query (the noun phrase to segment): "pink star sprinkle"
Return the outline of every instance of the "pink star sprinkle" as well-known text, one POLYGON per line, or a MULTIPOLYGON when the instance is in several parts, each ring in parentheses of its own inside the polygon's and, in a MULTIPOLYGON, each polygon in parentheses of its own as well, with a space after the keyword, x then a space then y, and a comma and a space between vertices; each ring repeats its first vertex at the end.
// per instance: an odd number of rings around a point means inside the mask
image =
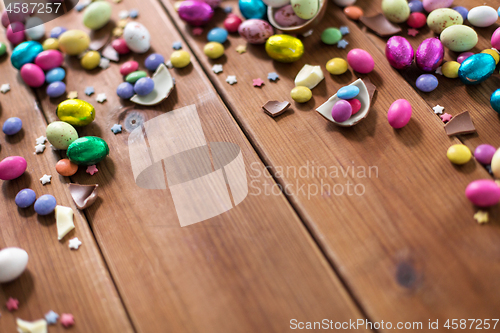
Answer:
POLYGON ((73 315, 69 314, 67 314, 63 313, 62 315, 61 313, 60 321, 63 326, 67 328, 74 325, 74 319, 73 315))
POLYGON ((96 166, 97 165, 91 165, 87 167, 86 172, 90 174, 91 175, 93 175, 98 172, 98 170, 96 166))
POLYGON ((263 81, 259 78, 255 79, 253 79, 253 86, 256 87, 261 87, 264 83, 264 81, 263 81))
POLYGON ((201 35, 203 33, 203 29, 199 27, 195 27, 197 28, 193 28, 192 31, 193 35, 201 35))
POLYGON ((408 35, 412 36, 416 36, 419 32, 418 30, 414 29, 408 29, 408 35))
POLYGON ((450 121, 452 119, 452 115, 447 113, 445 113, 439 117, 441 118, 444 123, 445 121, 445 123, 450 121))
POLYGON ((18 310, 19 301, 18 300, 11 297, 10 297, 6 303, 7 310, 11 312, 15 310, 18 310))

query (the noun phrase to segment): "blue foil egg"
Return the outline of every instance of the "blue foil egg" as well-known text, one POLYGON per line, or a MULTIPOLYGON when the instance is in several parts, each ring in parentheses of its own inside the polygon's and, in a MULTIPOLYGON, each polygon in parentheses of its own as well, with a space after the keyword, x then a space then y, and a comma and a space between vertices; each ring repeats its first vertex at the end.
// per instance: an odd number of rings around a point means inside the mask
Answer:
POLYGON ((496 67, 496 63, 494 58, 490 55, 485 53, 479 53, 471 56, 464 61, 461 65, 458 73, 459 77, 464 84, 469 85, 473 85, 478 84, 486 80, 493 74, 496 67))
POLYGON ((47 95, 52 98, 56 98, 61 96, 65 93, 66 89, 66 87, 65 83, 60 81, 56 81, 56 82, 51 83, 47 86, 46 91, 47 95))
POLYGON ((490 102, 490 103, 493 109, 498 113, 500 113, 500 89, 498 89, 491 95, 490 102))
POLYGON ((266 16, 267 7, 263 2, 262 0, 239 0, 238 4, 241 14, 247 19, 262 19, 266 16))
POLYGON ((12 52, 11 57, 11 62, 13 66, 17 69, 19 69, 25 64, 33 62, 37 55, 43 51, 43 48, 41 44, 35 41, 26 41, 16 46, 12 52))
POLYGON ((51 83, 64 80, 66 73, 64 69, 60 67, 59 67, 49 70, 46 74, 46 81, 47 83, 51 83))

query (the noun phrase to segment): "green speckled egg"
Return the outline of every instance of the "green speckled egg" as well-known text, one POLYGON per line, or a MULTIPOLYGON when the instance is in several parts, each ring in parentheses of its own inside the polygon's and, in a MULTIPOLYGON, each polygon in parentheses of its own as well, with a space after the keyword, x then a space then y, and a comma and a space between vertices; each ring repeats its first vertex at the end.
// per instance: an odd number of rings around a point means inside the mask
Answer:
POLYGON ((96 30, 101 28, 108 23, 111 17, 112 9, 110 4, 106 1, 96 1, 92 3, 85 9, 83 17, 83 22, 85 26, 93 30, 96 30))
POLYGON ((440 38, 442 44, 451 50, 457 52, 464 52, 470 50, 475 47, 478 42, 478 36, 476 32, 471 28, 467 26, 463 25, 452 25, 447 28, 441 33, 440 38))
POLYGON ((80 165, 92 165, 96 164, 105 158, 109 153, 109 148, 106 142, 102 139, 97 137, 91 136, 85 136, 87 137, 82 137, 72 142, 68 148, 66 153, 69 160, 74 163, 80 165))
POLYGON ((382 10, 387 19, 392 22, 397 23, 401 23, 405 22, 408 18, 410 14, 410 9, 406 0, 382 0, 382 10))
POLYGON ((455 25, 463 25, 463 18, 460 13, 452 9, 448 8, 440 8, 431 12, 427 18, 427 24, 431 30, 438 34, 439 34, 445 29, 450 26, 455 25))
POLYGON ((126 76, 125 81, 133 84, 134 83, 141 78, 146 77, 147 77, 147 73, 144 71, 136 71, 131 73, 126 76))
POLYGON ((314 17, 318 11, 319 7, 319 1, 317 0, 291 0, 292 9, 298 17, 306 20, 310 19, 314 17))
POLYGON ((49 124, 46 129, 46 135, 47 139, 56 149, 65 150, 68 148, 71 143, 78 139, 78 134, 75 128, 68 123, 61 121, 56 121, 49 124))
POLYGON ((84 126, 90 124, 95 118, 95 110, 93 106, 89 103, 85 101, 77 99, 69 99, 62 102, 58 105, 56 112, 57 115, 60 120, 68 123, 74 126, 84 126))
POLYGON ((278 34, 272 36, 268 38, 265 45, 265 49, 269 57, 275 60, 286 63, 292 62, 296 61, 300 59, 304 53, 304 47, 301 41, 294 37, 288 35, 282 34, 278 34))

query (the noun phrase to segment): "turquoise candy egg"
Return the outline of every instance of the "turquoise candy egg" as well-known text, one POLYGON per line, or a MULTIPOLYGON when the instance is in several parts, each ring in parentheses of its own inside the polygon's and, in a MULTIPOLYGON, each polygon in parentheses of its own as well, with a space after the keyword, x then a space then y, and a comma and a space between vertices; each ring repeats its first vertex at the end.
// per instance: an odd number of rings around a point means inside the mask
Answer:
POLYGON ((490 77, 494 72, 496 65, 495 59, 489 54, 483 53, 479 53, 471 56, 464 61, 461 65, 459 69, 459 77, 464 84, 469 85, 473 85, 478 84, 484 81, 490 77))
POLYGON ((493 109, 498 113, 500 113, 500 89, 498 89, 491 95, 490 102, 490 103, 493 109))
POLYGON ((266 16, 267 7, 263 2, 262 0, 239 0, 238 4, 241 14, 247 19, 262 19, 266 16))
POLYGON ((16 69, 20 69, 25 64, 33 62, 36 57, 39 53, 43 51, 43 48, 41 44, 35 41, 26 41, 16 46, 12 52, 11 57, 11 63, 16 69))

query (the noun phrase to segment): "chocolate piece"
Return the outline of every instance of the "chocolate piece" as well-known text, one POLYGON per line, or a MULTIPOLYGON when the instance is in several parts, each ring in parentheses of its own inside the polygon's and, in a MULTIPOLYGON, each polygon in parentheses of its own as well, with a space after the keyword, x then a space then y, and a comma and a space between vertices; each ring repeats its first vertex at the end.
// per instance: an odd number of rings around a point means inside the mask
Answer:
POLYGON ((78 209, 82 210, 87 208, 91 206, 95 202, 97 198, 97 190, 98 186, 97 184, 93 185, 89 185, 69 184, 70 193, 78 209))
POLYGON ((111 32, 106 29, 100 29, 98 30, 94 30, 90 33, 90 37, 91 41, 89 45, 89 49, 92 50, 97 51, 101 49, 106 45, 109 40, 111 36, 111 32))
POLYGON ((117 62, 119 61, 119 55, 117 51, 110 45, 112 44, 108 44, 104 49, 102 52, 102 56, 112 61, 117 62))
POLYGON ((470 115, 468 111, 464 111, 464 112, 457 115, 450 120, 444 127, 447 134, 449 136, 460 134, 467 134, 476 132, 475 128, 470 115))
POLYGON ((367 89, 370 99, 370 104, 372 103, 373 99, 373 97, 377 88, 371 81, 367 76, 366 78, 362 79, 367 89))
POLYGON ((383 14, 379 14, 372 17, 368 17, 362 16, 360 19, 361 22, 370 29, 372 30, 378 35, 382 37, 391 36, 400 32, 401 32, 401 28, 399 26, 395 25, 389 21, 387 19, 383 14))
POLYGON ((272 117, 276 117, 276 116, 280 115, 286 111, 290 105, 290 103, 286 101, 285 102, 273 101, 269 101, 264 105, 262 107, 265 113, 272 117))

